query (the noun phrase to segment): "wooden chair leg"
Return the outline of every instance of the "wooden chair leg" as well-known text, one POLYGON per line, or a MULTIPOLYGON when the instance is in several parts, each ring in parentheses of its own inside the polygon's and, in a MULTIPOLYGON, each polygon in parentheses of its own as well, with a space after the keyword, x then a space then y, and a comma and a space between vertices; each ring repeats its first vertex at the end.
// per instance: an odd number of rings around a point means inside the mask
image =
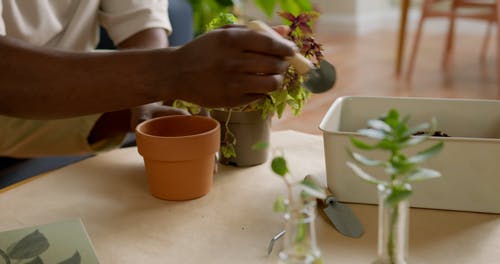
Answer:
POLYGON ((452 2, 452 6, 451 11, 449 18, 449 27, 445 45, 445 48, 443 56, 442 65, 443 70, 447 70, 451 60, 452 54, 455 31, 456 13, 457 9, 456 2, 455 0, 452 2))
POLYGON ((401 74, 402 70, 403 59, 405 43, 406 38, 407 22, 409 8, 410 4, 410 0, 403 0, 401 3, 401 11, 400 26, 399 33, 397 50, 396 63, 396 77, 399 78, 401 74))
POLYGON ((411 50, 410 60, 408 65, 408 69, 406 73, 406 80, 411 80, 415 66, 416 61, 417 57, 418 49, 420 45, 420 39, 422 35, 422 31, 424 26, 424 20, 426 19, 428 7, 430 7, 430 3, 433 2, 428 0, 424 2, 422 9, 422 14, 418 23, 417 31, 415 35, 415 39, 413 42, 413 46, 411 50))
POLYGON ((497 6, 497 10, 496 14, 497 20, 497 48, 496 52, 497 66, 497 87, 498 85, 497 94, 497 98, 500 99, 500 3, 498 0, 496 4, 497 6))
POLYGON ((483 40, 483 42, 480 55, 480 63, 484 64, 485 62, 486 64, 487 55, 489 47, 489 44, 491 37, 493 29, 493 22, 490 21, 487 26, 487 31, 483 40))

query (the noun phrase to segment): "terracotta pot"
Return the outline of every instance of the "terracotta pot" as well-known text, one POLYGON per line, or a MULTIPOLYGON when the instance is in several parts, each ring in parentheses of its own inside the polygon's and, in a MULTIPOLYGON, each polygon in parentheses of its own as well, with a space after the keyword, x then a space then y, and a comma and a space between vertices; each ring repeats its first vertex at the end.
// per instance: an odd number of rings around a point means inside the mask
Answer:
MULTIPOLYGON (((269 152, 268 150, 256 150, 252 149, 253 145, 260 142, 270 142, 271 120, 271 116, 265 119, 262 118, 262 113, 259 111, 240 112, 232 110, 228 125, 229 129, 234 135, 237 141, 235 147, 237 157, 225 158, 219 151, 219 160, 221 164, 238 166, 242 167, 258 165, 264 163, 268 160, 269 152)), ((219 121, 221 126, 221 140, 224 139, 226 128, 226 122, 229 112, 216 110, 211 112, 212 117, 219 121)))
POLYGON ((136 136, 138 151, 143 156, 149 184, 152 195, 161 199, 170 200, 187 200, 200 197, 208 193, 211 189, 215 164, 214 159, 220 145, 220 124, 215 120, 207 117, 197 116, 166 116, 149 120, 140 124, 136 129, 136 136))

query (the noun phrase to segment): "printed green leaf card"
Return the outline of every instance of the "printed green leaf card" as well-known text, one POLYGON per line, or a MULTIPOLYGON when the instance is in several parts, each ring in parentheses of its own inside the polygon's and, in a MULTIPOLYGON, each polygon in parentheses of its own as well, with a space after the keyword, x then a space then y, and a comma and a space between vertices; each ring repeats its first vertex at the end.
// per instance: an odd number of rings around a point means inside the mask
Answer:
POLYGON ((97 264, 99 263, 93 247, 88 235, 80 219, 72 219, 49 224, 19 229, 0 232, 0 264, 97 264))

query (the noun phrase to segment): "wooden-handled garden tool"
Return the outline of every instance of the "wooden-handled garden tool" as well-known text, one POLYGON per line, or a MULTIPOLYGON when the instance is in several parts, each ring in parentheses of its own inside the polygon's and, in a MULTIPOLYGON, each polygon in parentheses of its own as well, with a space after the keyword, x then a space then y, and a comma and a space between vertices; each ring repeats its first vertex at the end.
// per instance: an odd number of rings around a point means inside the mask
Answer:
MULTIPOLYGON (((306 80, 304 82, 304 86, 313 93, 320 93, 328 91, 334 86, 336 79, 336 71, 334 66, 325 60, 321 60, 319 63, 319 67, 317 67, 309 60, 301 54, 297 52, 294 56, 287 58, 288 62, 293 65, 299 74, 306 76, 306 80)), ((275 31, 273 29, 263 22, 258 20, 248 22, 247 26, 249 29, 260 32, 265 32, 270 34, 277 38, 282 38, 282 36, 275 31)))

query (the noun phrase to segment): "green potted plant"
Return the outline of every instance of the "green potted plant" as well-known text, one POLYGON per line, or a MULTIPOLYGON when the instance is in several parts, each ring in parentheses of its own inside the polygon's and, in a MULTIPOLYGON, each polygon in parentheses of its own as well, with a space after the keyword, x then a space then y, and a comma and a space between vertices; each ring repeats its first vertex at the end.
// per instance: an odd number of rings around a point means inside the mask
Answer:
MULTIPOLYGON (((285 74, 282 88, 269 94, 263 99, 240 107, 223 109, 211 109, 212 116, 221 122, 221 138, 220 163, 241 166, 249 166, 264 163, 267 159, 268 152, 264 150, 252 150, 251 146, 257 142, 269 142, 271 119, 274 114, 279 119, 288 106, 296 116, 300 113, 311 92, 303 86, 304 76, 297 73, 294 67, 290 66, 285 74)), ((290 27, 290 31, 287 37, 299 47, 301 54, 317 65, 323 58, 322 47, 315 41, 311 24, 320 15, 315 12, 306 12, 295 15, 289 12, 279 12, 279 16, 285 20, 290 27)), ((206 30, 209 31, 224 25, 237 23, 237 18, 234 14, 222 13, 209 23, 206 30)), ((182 101, 176 101, 173 106, 187 108, 195 112, 201 110, 198 106, 182 101)))
POLYGON ((355 163, 347 162, 348 166, 362 179, 377 186, 379 199, 378 258, 372 263, 379 264, 407 264, 409 203, 409 198, 413 192, 411 183, 442 176, 439 172, 431 169, 421 167, 421 163, 434 156, 442 150, 444 143, 439 142, 413 155, 408 155, 402 152, 406 149, 411 148, 427 140, 434 132, 436 125, 434 118, 430 123, 424 123, 412 128, 408 126, 409 116, 401 118, 397 110, 391 109, 384 117, 367 121, 369 127, 358 131, 361 135, 373 139, 368 143, 351 136, 350 141, 355 148, 366 151, 380 151, 387 154, 387 160, 376 160, 352 151, 347 147, 347 152, 355 163), (358 165, 383 168, 388 177, 383 180, 375 177, 362 170, 358 165))
POLYGON ((313 6, 310 0, 252 0, 193 0, 189 0, 193 10, 193 20, 195 34, 199 35, 206 32, 206 26, 217 17, 220 13, 231 13, 240 16, 245 16, 244 12, 242 12, 247 6, 253 3, 258 9, 264 13, 266 17, 270 19, 275 13, 275 9, 286 10, 293 14, 299 14, 305 12, 313 11, 313 6))

